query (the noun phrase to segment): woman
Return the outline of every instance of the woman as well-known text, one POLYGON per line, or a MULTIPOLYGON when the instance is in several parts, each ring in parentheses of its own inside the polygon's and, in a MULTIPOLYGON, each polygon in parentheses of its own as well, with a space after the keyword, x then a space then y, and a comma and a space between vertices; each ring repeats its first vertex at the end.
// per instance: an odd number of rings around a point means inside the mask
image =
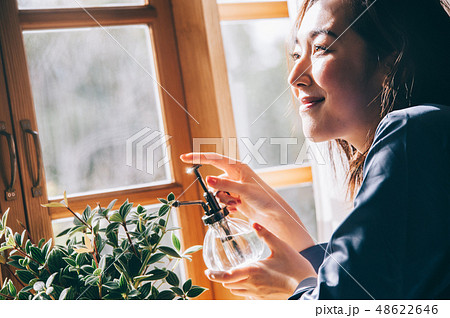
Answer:
POLYGON ((299 14, 293 55, 294 65, 289 78, 293 93, 300 103, 299 111, 305 135, 317 142, 333 140, 349 161, 349 193, 354 199, 354 209, 334 233, 327 246, 315 245, 296 214, 280 196, 260 179, 248 166, 216 154, 185 154, 180 157, 184 162, 211 164, 225 171, 224 176, 207 178, 208 185, 220 192, 220 200, 232 210, 239 210, 255 222, 254 227, 272 250, 272 256, 250 266, 229 272, 207 272, 210 279, 221 283, 234 294, 264 299, 286 299, 295 291, 293 299, 450 299, 450 108, 449 93, 449 66, 448 51, 449 17, 438 0, 305 0, 299 14))

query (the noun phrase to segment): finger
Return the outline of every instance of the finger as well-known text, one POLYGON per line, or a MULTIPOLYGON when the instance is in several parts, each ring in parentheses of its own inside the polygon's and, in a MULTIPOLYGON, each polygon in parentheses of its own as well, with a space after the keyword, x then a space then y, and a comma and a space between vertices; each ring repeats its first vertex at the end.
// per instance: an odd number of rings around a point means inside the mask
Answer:
MULTIPOLYGON (((233 181, 242 180, 240 179, 233 179, 229 177, 227 173, 224 173, 220 175, 214 177, 221 179, 225 179, 233 181)), ((221 192, 225 193, 230 196, 234 198, 239 198, 239 194, 233 193, 231 193, 227 191, 222 191, 218 190, 217 189, 216 194, 221 192)))
POLYGON ((183 162, 193 164, 209 164, 215 166, 220 169, 228 173, 232 177, 238 177, 240 173, 240 169, 242 168, 242 164, 235 159, 228 157, 222 155, 217 153, 202 153, 196 152, 198 153, 189 153, 183 154, 179 157, 183 162))
POLYGON ((244 289, 230 289, 230 292, 235 295, 239 296, 250 297, 248 296, 253 296, 255 295, 248 290, 244 289))
POLYGON ((240 204, 236 199, 230 198, 226 198, 224 199, 220 199, 218 200, 220 204, 224 205, 228 207, 235 207, 240 204))
POLYGON ((217 190, 235 193, 241 193, 245 192, 248 188, 248 186, 243 184, 240 182, 227 179, 224 179, 213 176, 207 176, 206 179, 207 185, 217 190))
POLYGON ((218 190, 214 192, 213 195, 218 198, 220 199, 220 196, 224 197, 227 196, 231 196, 231 194, 229 192, 220 190, 218 190))
POLYGON ((234 270, 230 272, 229 270, 228 272, 222 271, 215 271, 209 270, 205 271, 205 273, 209 279, 216 282, 225 283, 231 283, 240 281, 249 277, 249 269, 248 267, 244 267, 242 268, 234 269, 234 270))
POLYGON ((239 197, 233 196, 223 191, 218 191, 215 196, 219 201, 220 202, 227 205, 228 206, 236 205, 241 203, 241 201, 239 197))
POLYGON ((207 152, 193 152, 189 153, 181 154, 180 159, 184 162, 194 164, 209 164, 226 165, 233 164, 237 163, 237 160, 225 156, 217 153, 207 152))
POLYGON ((248 282, 249 278, 246 278, 246 279, 239 281, 231 283, 222 283, 223 286, 228 289, 247 289, 250 287, 248 282))
POLYGON ((283 250, 284 250, 284 245, 287 243, 285 243, 276 236, 269 231, 258 223, 253 223, 253 227, 256 231, 259 237, 263 239, 268 246, 272 252, 272 254, 276 253, 276 251, 283 250))
POLYGON ((235 213, 239 210, 238 209, 232 206, 227 206, 228 213, 229 211, 230 213, 231 214, 235 213))
MULTIPOLYGON (((240 289, 230 289, 230 292, 235 295, 245 297, 251 300, 263 300, 267 297, 264 296, 267 294, 262 294, 261 291, 256 290, 240 289)), ((286 298, 282 298, 280 299, 284 299, 286 298)))

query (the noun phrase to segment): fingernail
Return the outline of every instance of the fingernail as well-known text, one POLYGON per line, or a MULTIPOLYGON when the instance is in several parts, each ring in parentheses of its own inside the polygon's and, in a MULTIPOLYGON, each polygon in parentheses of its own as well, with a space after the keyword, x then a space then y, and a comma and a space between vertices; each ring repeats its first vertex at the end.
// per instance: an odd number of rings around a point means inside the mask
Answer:
POLYGON ((235 205, 238 203, 236 201, 232 200, 228 202, 228 205, 235 205))
POLYGON ((207 179, 207 183, 211 185, 215 185, 217 182, 217 178, 212 177, 208 177, 207 179))
POLYGON ((211 270, 205 270, 205 275, 210 278, 213 279, 215 279, 215 276, 209 271, 211 270))
POLYGON ((254 223, 253 226, 254 229, 258 231, 262 230, 262 226, 257 223, 254 223))

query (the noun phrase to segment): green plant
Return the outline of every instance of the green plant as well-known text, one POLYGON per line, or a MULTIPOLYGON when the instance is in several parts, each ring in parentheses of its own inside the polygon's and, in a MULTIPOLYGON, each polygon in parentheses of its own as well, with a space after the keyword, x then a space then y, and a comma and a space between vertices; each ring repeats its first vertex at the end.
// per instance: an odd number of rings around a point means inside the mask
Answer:
POLYGON ((0 246, 0 262, 3 267, 6 263, 17 268, 15 275, 21 282, 22 288, 18 291, 11 280, 6 279, 0 287, 0 299, 175 299, 185 299, 194 298, 205 292, 205 288, 193 285, 190 278, 182 284, 174 269, 182 259, 191 260, 191 254, 201 249, 201 246, 193 246, 182 252, 180 242, 174 231, 180 228, 166 228, 175 197, 172 192, 166 199, 158 199, 162 204, 159 211, 151 212, 140 205, 132 211, 133 203, 125 201, 117 211, 112 210, 117 200, 112 201, 107 208, 98 207, 92 210, 88 205, 81 215, 71 210, 64 192, 64 200, 59 203, 48 203, 45 207, 65 207, 74 215, 73 226, 63 231, 57 236, 70 235, 65 246, 52 246, 52 239, 46 242, 43 238, 36 244, 32 243, 26 230, 22 234, 14 232, 6 225, 9 209, 3 215, 0 221, 0 240, 5 235, 5 241, 0 246), (162 246, 161 240, 171 233, 172 246, 162 246), (7 249, 10 256, 5 256, 7 249))

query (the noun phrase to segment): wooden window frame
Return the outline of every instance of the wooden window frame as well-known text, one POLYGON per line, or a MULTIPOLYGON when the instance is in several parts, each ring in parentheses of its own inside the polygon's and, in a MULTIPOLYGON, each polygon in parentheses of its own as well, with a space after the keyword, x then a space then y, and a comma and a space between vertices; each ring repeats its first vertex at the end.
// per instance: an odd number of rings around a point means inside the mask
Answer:
MULTIPOLYGON (((174 18, 187 105, 190 113, 200 119, 201 125, 190 124, 192 138, 201 137, 224 138, 237 138, 225 57, 222 39, 220 21, 278 18, 289 17, 287 1, 247 3, 217 4, 215 0, 172 0, 174 18), (205 89, 209 85, 211 89, 205 89)), ((272 167, 256 171, 261 178, 271 186, 277 188, 312 183, 312 172, 310 166, 292 166, 272 167)), ((230 293, 218 284, 213 284, 215 299, 244 299, 230 293)), ((227 148, 229 145, 226 141, 223 146, 223 154, 235 156, 236 150, 227 148)), ((221 171, 212 167, 204 167, 205 174, 221 174, 221 171)), ((216 151, 215 146, 206 147, 201 151, 216 151)))
MULTIPOLYGON (((218 6, 220 21, 237 21, 242 20, 265 19, 289 18, 288 1, 267 1, 265 2, 247 2, 225 3, 219 3, 218 6)), ((276 188, 281 187, 292 186, 300 184, 308 184, 312 183, 312 171, 310 166, 299 166, 290 165, 264 169, 259 169, 256 171, 261 178, 272 187, 276 188)))
POLYGON ((273 1, 271 2, 252 2, 244 3, 246 2, 236 3, 220 3, 218 4, 220 19, 222 21, 239 20, 262 19, 282 18, 289 17, 289 14, 287 1, 273 1))
MULTIPOLYGON (((86 27, 141 24, 148 25, 153 43, 157 80, 170 94, 160 91, 160 95, 165 132, 173 136, 180 131, 184 132, 189 131, 189 119, 185 110, 178 104, 185 105, 177 47, 172 11, 169 1, 163 0, 155 0, 143 6, 123 7, 73 8, 67 9, 19 10, 15 0, 2 0, 0 18, 2 57, 4 71, 1 75, 5 83, 0 82, 0 88, 7 90, 9 101, 2 101, 0 113, 11 120, 10 128, 14 132, 17 149, 24 149, 24 144, 20 136, 20 119, 30 119, 32 129, 37 130, 37 126, 22 34, 23 30, 75 28, 86 27)), ((119 202, 127 200, 144 205, 159 203, 157 197, 164 197, 172 191, 178 198, 182 194, 182 200, 195 200, 202 196, 197 186, 192 186, 195 177, 185 174, 185 165, 171 163, 172 182, 135 189, 105 192, 89 195, 69 196, 69 203, 73 210, 82 211, 88 203, 93 207, 98 203, 105 207, 112 199, 118 198, 119 202)), ((22 207, 19 199, 12 204, 3 200, 0 204, 2 208, 8 206, 12 207, 10 221, 14 217, 25 222, 34 238, 49 238, 53 236, 51 220, 72 216, 66 210, 54 208, 47 209, 40 206, 48 202, 44 183, 42 196, 35 198, 25 193, 22 207)), ((177 213, 177 218, 182 226, 181 239, 183 246, 202 244, 205 228, 201 221, 202 211, 194 207, 187 207, 177 213)), ((214 299, 212 284, 204 275, 205 266, 200 253, 195 253, 192 262, 184 262, 187 276, 192 278, 194 283, 209 288, 200 299, 214 299)), ((192 149, 190 134, 177 134, 177 138, 171 138, 169 142, 173 160, 177 160, 179 155, 192 149)), ((23 170, 20 177, 22 190, 31 188, 31 180, 23 170)), ((26 167, 25 153, 30 149, 18 152, 19 166, 26 167)), ((14 230, 21 231, 16 225, 10 224, 14 230)))
MULTIPOLYGON (((215 0, 152 0, 144 6, 87 8, 88 12, 103 26, 135 24, 147 24, 150 28, 155 52, 158 80, 187 110, 198 122, 189 119, 183 109, 166 94, 160 93, 165 128, 165 132, 171 136, 176 131, 189 132, 184 139, 170 140, 173 160, 177 160, 179 154, 192 151, 192 138, 236 138, 236 132, 221 32, 220 21, 278 18, 288 17, 287 2, 276 2, 217 4, 215 0)), ((0 80, 0 90, 8 91, 9 101, 0 97, 0 116, 14 119, 8 129, 19 137, 19 121, 23 118, 32 118, 32 127, 37 127, 26 63, 21 30, 65 28, 70 27, 90 27, 99 25, 82 9, 18 10, 16 0, 2 0, 2 9, 6 7, 0 15, 2 57, 5 83, 0 80)), ((172 192, 177 196, 183 194, 182 200, 195 200, 201 197, 200 187, 193 185, 194 177, 185 174, 185 166, 179 162, 171 164, 171 172, 173 179, 171 183, 135 189, 80 196, 69 196, 70 205, 76 210, 83 210, 86 204, 95 205, 99 201, 104 207, 113 199, 126 200, 147 205, 158 203, 157 198, 172 192)), ((38 199, 25 195, 23 200, 16 200, 11 206, 11 216, 29 224, 33 235, 37 237, 52 237, 51 220, 70 216, 65 210, 53 208, 48 210, 40 206, 47 201, 47 193, 38 199)), ((259 175, 271 186, 280 187, 312 182, 311 167, 286 166, 258 171, 259 175)), ((188 275, 196 284, 210 288, 200 299, 243 299, 231 294, 219 284, 210 282, 204 275, 205 266, 201 254, 197 253, 191 262, 185 263, 188 275)), ((177 217, 183 229, 181 235, 183 246, 202 244, 205 230, 201 220, 202 211, 194 207, 187 207, 177 213, 177 217)), ((19 196, 32 185, 24 171, 20 178, 19 196)), ((204 166, 202 171, 204 175, 222 173, 217 168, 204 166)), ((19 153, 19 165, 25 167, 25 155, 19 153)), ((19 139, 15 148, 23 148, 23 142, 19 139)), ((225 147, 224 154, 235 153, 225 147)), ((201 151, 216 151, 212 146, 201 151)), ((0 207, 6 206, 5 202, 0 200, 0 207)))

